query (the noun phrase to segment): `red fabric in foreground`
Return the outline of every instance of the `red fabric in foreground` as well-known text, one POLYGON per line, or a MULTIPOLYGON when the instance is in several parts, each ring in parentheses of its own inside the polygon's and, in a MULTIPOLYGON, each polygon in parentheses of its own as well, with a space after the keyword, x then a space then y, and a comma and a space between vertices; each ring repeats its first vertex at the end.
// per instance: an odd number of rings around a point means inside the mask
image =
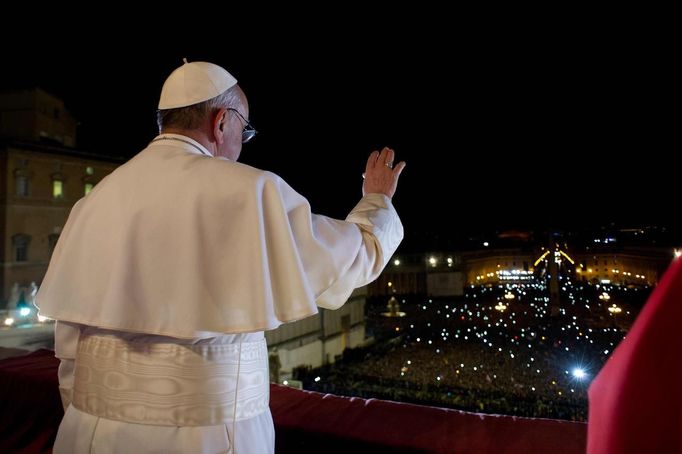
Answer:
MULTIPOLYGON (((574 422, 469 413, 453 410, 369 399, 349 398, 304 391, 271 385, 271 408, 276 428, 277 453, 338 452, 380 452, 483 453, 583 453, 586 441, 586 424, 574 422)), ((63 413, 59 396, 57 380, 58 361, 50 350, 40 350, 29 355, 0 361, 0 453, 35 453, 50 452, 63 413)))
POLYGON ((59 362, 54 356, 54 351, 42 349, 27 355, 0 360, 0 453, 37 453, 50 452, 63 414, 62 405, 58 389, 57 369, 59 362))
POLYGON ((682 411, 680 363, 682 359, 680 335, 682 328, 681 308, 682 304, 682 260, 675 260, 654 291, 626 337, 616 349, 589 388, 588 454, 643 453, 681 453, 682 411))
POLYGON ((351 398, 297 390, 272 384, 270 405, 276 427, 276 439, 279 453, 280 441, 290 449, 284 452, 341 452, 348 449, 355 449, 359 452, 501 453, 584 453, 586 437, 586 424, 564 421, 478 414, 448 409, 369 399, 351 398))

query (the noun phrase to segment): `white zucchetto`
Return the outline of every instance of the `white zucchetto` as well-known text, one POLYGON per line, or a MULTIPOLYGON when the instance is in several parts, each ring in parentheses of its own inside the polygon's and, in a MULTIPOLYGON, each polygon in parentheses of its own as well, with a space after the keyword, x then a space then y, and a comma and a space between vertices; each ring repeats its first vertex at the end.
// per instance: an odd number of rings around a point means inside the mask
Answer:
POLYGON ((199 103, 213 98, 223 93, 230 88, 237 84, 237 79, 220 66, 206 62, 188 62, 184 59, 185 63, 171 73, 163 85, 158 106, 160 110, 172 109, 184 107, 199 103))

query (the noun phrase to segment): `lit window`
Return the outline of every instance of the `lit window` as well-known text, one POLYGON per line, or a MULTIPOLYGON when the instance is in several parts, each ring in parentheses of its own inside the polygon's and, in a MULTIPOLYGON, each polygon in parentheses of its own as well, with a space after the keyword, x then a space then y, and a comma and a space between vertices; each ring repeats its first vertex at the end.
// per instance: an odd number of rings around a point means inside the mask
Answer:
POLYGON ((93 175, 94 173, 94 168, 90 166, 87 166, 86 169, 86 174, 89 175, 93 175))
POLYGON ((88 195, 91 191, 92 190, 94 185, 91 183, 85 183, 84 188, 84 195, 88 195))
POLYGON ((53 197, 56 198, 63 198, 64 194, 63 193, 63 181, 59 180, 53 180, 53 197))

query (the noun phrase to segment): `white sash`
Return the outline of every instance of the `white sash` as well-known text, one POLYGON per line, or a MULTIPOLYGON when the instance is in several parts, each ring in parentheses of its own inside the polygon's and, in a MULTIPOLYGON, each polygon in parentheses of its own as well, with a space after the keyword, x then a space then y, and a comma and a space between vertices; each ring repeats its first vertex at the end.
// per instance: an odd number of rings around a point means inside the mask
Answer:
POLYGON ((172 426, 209 426, 251 418, 267 410, 269 403, 268 353, 265 338, 260 341, 218 345, 202 344, 148 343, 126 341, 115 337, 93 335, 80 338, 75 364, 75 373, 72 404, 78 409, 93 415, 109 419, 141 424, 172 426))

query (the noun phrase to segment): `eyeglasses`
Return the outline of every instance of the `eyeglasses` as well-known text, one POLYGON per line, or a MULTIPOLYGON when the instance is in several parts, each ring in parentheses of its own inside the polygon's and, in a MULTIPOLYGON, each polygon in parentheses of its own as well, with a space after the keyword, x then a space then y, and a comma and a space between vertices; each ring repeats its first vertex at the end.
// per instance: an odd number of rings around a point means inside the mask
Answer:
POLYGON ((256 135, 257 131, 250 123, 237 109, 231 108, 227 108, 225 109, 236 112, 239 117, 244 121, 245 125, 242 131, 242 144, 246 143, 252 140, 256 135))

